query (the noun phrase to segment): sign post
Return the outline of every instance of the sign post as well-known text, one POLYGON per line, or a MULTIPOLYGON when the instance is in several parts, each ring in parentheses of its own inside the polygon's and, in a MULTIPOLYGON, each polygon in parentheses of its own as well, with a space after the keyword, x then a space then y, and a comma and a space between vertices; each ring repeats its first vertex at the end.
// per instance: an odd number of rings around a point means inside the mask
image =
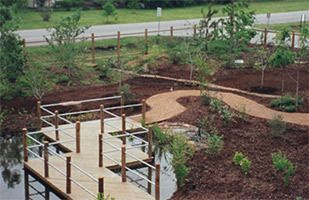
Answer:
POLYGON ((271 15, 271 13, 267 13, 267 29, 269 26, 271 15))
POLYGON ((160 19, 162 15, 162 8, 161 7, 157 7, 157 11, 158 25, 158 35, 160 35, 160 19))

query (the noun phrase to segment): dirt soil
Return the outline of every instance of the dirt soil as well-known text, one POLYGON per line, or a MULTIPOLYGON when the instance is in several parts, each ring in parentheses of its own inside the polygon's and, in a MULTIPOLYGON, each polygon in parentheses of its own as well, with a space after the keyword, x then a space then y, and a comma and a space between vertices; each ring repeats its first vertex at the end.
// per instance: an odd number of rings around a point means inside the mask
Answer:
POLYGON ((266 120, 250 117, 243 119, 237 117, 227 126, 224 125, 216 113, 212 112, 208 107, 202 105, 200 97, 186 97, 180 99, 179 102, 188 108, 185 112, 169 120, 171 122, 182 122, 198 126, 198 120, 206 116, 210 117, 214 116, 213 124, 224 138, 224 146, 219 154, 211 156, 207 156, 204 149, 197 151, 188 163, 191 170, 184 185, 173 195, 172 200, 189 200, 228 199, 294 199, 299 196, 305 199, 309 199, 309 178, 308 174, 309 168, 308 162, 309 154, 309 127, 288 124, 286 133, 280 138, 275 138, 270 135, 270 129, 267 125, 266 120), (292 162, 296 167, 296 173, 291 179, 288 187, 284 187, 282 174, 278 173, 272 166, 271 153, 278 151, 282 151, 292 162), (232 161, 233 156, 236 151, 244 153, 252 162, 249 173, 246 175, 241 172, 240 168, 234 165, 232 161))

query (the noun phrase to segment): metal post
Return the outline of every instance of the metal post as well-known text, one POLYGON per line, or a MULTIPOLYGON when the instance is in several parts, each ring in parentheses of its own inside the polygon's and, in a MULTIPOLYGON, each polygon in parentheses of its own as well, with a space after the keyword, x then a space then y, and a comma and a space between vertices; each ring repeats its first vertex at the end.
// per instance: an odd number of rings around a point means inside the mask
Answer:
POLYGON ((292 50, 294 50, 295 46, 295 33, 293 30, 292 34, 292 38, 291 45, 292 50))
POLYGON ((101 132, 103 135, 104 131, 104 106, 102 103, 100 106, 100 124, 101 132))
POLYGON ((148 134, 148 157, 151 158, 152 156, 152 131, 153 130, 149 129, 148 134))
POLYGON ((44 175, 47 179, 49 176, 49 166, 48 164, 49 160, 48 145, 49 145, 48 141, 44 141, 44 175))
POLYGON ((28 154, 27 145, 28 147, 27 142, 27 129, 25 128, 22 129, 23 141, 23 148, 24 162, 27 162, 28 160, 28 154))
POLYGON ((122 182, 126 182, 126 145, 122 145, 121 152, 121 170, 122 178, 122 182))
POLYGON ((103 134, 101 134, 103 133, 99 134, 99 167, 102 167, 103 165, 103 134))
POLYGON ((148 53, 148 29, 145 29, 145 50, 144 54, 147 55, 148 53))
POLYGON ((170 36, 173 37, 173 26, 171 26, 170 29, 170 36))
POLYGON ((122 139, 122 144, 125 145, 126 143, 126 134, 125 136, 126 132, 126 115, 124 114, 122 114, 122 136, 123 134, 122 139))
POLYGON ((55 117, 54 121, 55 125, 55 132, 57 142, 59 139, 59 129, 58 131, 59 125, 59 118, 58 117, 59 113, 57 109, 55 112, 55 117))
POLYGON ((37 115, 39 122, 39 129, 43 128, 42 127, 41 114, 41 102, 39 101, 37 101, 37 115))
POLYGON ((142 121, 143 125, 146 125, 146 106, 145 99, 142 99, 142 121))
POLYGON ((104 179, 105 178, 102 177, 98 178, 98 191, 99 195, 103 197, 104 193, 104 179))
POLYGON ((76 153, 80 153, 80 121, 76 121, 76 153))
POLYGON ((160 200, 160 164, 156 164, 155 166, 156 170, 155 177, 155 200, 160 200))
POLYGON ((92 63, 95 63, 95 37, 93 32, 91 35, 91 49, 92 59, 92 63))
POLYGON ((71 158, 72 157, 68 156, 66 158, 66 193, 69 194, 71 193, 71 158))
POLYGON ((265 28, 264 33, 264 47, 268 46, 267 45, 267 28, 265 28))

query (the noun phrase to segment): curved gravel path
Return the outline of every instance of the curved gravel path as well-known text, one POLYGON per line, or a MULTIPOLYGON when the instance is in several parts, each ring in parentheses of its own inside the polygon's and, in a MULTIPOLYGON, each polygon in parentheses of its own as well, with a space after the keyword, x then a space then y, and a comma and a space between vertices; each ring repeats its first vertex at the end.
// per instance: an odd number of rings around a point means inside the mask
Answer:
MULTIPOLYGON (((238 110, 245 108, 245 112, 249 115, 256 117, 267 119, 271 119, 277 115, 281 115, 285 122, 309 126, 309 113, 287 113, 273 110, 262 105, 252 100, 246 98, 239 95, 227 92, 219 92, 209 91, 210 96, 215 97, 220 99, 232 108, 238 110)), ((189 96, 200 96, 200 90, 179 90, 177 91, 162 93, 152 96, 145 101, 152 108, 146 114, 146 119, 147 123, 151 123, 163 121, 175 116, 185 111, 187 109, 176 101, 178 98, 189 96)))

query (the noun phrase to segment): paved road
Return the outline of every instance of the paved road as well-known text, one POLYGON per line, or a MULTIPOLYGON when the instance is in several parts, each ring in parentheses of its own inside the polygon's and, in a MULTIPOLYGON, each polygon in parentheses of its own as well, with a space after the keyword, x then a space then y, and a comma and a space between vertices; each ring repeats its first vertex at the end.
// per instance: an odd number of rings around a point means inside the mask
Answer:
MULTIPOLYGON (((146 28, 150 31, 154 31, 158 30, 158 22, 148 22, 146 23, 120 24, 110 25, 99 25, 90 27, 85 33, 84 36, 90 36, 92 32, 96 35, 109 35, 116 34, 118 30, 122 33, 126 33, 143 32, 146 28)), ((303 11, 299 11, 283 13, 275 13, 271 15, 270 24, 282 23, 295 22, 299 22, 302 14, 307 14, 307 21, 309 17, 309 10, 303 11)), ((49 33, 46 29, 35 29, 31 30, 21 30, 16 32, 28 42, 35 41, 45 41, 44 36, 48 37, 49 33)), ((189 20, 184 20, 164 21, 160 23, 160 30, 168 30, 172 26, 175 28, 187 27, 191 27, 195 24, 199 24, 198 23, 200 19, 193 19, 189 20)), ((267 22, 266 14, 257 14, 256 17, 256 24, 266 24, 267 22)), ((191 34, 187 32, 178 32, 178 36, 179 35, 191 34)), ((36 44, 31 44, 33 45, 44 44, 42 43, 38 43, 36 44)), ((151 34, 156 34, 155 32, 151 34)), ((161 34, 164 35, 164 33, 161 34)))

